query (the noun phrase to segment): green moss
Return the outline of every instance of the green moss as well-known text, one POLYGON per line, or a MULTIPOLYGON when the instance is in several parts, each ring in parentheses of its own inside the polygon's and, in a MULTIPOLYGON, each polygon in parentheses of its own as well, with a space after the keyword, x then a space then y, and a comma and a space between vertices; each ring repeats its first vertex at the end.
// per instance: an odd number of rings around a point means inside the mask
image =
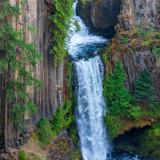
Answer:
POLYGON ((147 48, 151 50, 154 48, 158 48, 156 50, 156 54, 158 50, 158 54, 159 52, 160 38, 160 33, 158 30, 151 26, 147 27, 139 26, 135 26, 132 30, 126 31, 122 30, 118 32, 109 45, 109 47, 107 47, 106 52, 105 54, 112 55, 117 54, 115 55, 119 56, 122 54, 131 53, 135 53, 136 50, 141 49, 145 49, 147 48))
POLYGON ((18 159, 21 160, 28 160, 27 153, 26 155, 25 151, 21 150, 18 152, 18 159))
POLYGON ((20 150, 18 153, 18 159, 21 160, 42 160, 42 158, 37 155, 36 154, 27 152, 23 150, 20 150))

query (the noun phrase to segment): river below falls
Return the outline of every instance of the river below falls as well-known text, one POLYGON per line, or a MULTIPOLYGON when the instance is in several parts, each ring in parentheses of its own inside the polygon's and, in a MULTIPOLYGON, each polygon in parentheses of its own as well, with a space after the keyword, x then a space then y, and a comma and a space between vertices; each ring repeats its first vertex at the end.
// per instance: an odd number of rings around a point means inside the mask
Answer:
POLYGON ((76 10, 77 2, 76 0, 73 7, 74 9, 74 15, 72 21, 78 22, 80 29, 77 31, 76 27, 73 22, 70 28, 68 36, 66 40, 67 48, 70 56, 73 62, 74 71, 75 75, 75 85, 76 107, 76 113, 75 111, 78 132, 80 139, 80 145, 82 156, 84 160, 139 160, 143 159, 136 155, 132 155, 124 153, 114 152, 112 148, 114 148, 111 143, 109 139, 105 125, 103 119, 106 109, 105 102, 103 96, 103 79, 104 69, 103 64, 99 55, 98 56, 98 51, 106 45, 108 40, 103 37, 91 34, 90 34, 88 29, 80 17, 76 15, 76 10))

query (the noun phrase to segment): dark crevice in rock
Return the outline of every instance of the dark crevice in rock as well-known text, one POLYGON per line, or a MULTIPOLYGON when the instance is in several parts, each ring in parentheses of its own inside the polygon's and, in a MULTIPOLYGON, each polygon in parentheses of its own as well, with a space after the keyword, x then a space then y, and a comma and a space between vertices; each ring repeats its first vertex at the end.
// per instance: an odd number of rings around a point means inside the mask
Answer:
POLYGON ((118 16, 120 13, 121 4, 121 0, 108 0, 94 1, 92 0, 84 3, 80 1, 79 1, 77 9, 77 14, 83 19, 86 24, 90 29, 90 32, 95 33, 99 35, 102 35, 108 38, 112 38, 115 34, 115 26, 117 25, 118 21, 118 16))
POLYGON ((113 142, 115 149, 120 151, 134 153, 132 152, 136 153, 138 152, 138 153, 142 150, 140 149, 141 143, 140 145, 141 141, 139 140, 141 140, 146 130, 150 129, 152 127, 148 126, 146 126, 142 128, 134 128, 129 131, 125 132, 123 135, 119 135, 118 137, 113 140, 113 142))

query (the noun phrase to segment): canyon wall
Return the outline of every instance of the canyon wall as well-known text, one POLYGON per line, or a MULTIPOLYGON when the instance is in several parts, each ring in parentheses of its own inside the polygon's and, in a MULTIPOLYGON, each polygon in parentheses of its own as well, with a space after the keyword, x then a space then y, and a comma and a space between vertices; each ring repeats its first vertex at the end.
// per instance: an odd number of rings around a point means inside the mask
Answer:
MULTIPOLYGON (((51 28, 50 15, 52 11, 51 8, 51 1, 47 0, 26 0, 24 5, 22 7, 19 0, 10 0, 11 4, 14 5, 19 3, 21 10, 22 15, 17 19, 13 19, 13 26, 18 30, 24 28, 24 38, 28 43, 33 42, 38 49, 42 57, 40 61, 34 70, 34 74, 42 83, 41 87, 37 89, 33 88, 29 88, 28 90, 31 96, 35 102, 37 107, 37 111, 33 118, 25 116, 25 132, 26 136, 30 129, 29 129, 31 125, 36 123, 43 117, 51 117, 56 109, 56 107, 63 105, 64 77, 64 62, 56 66, 53 64, 53 60, 49 53, 49 49, 51 36, 51 28), (26 27, 31 26, 35 28, 35 33, 31 33, 26 27)), ((19 143, 23 143, 24 138, 25 135, 18 136, 12 125, 11 114, 11 107, 5 98, 4 90, 5 84, 5 75, 0 75, 0 118, 1 116, 0 125, 0 147, 2 148, 5 146, 9 147, 10 146, 19 145, 19 143)))
MULTIPOLYGON (((118 19, 119 19, 117 27, 117 33, 123 31, 133 32, 133 28, 136 26, 143 26, 147 28, 153 27, 157 29, 159 32, 160 16, 160 1, 158 0, 151 0, 153 1, 147 0, 138 0, 140 1, 132 0, 122 0, 122 2, 121 11, 118 19)), ((127 74, 127 86, 131 89, 133 89, 135 80, 138 76, 139 73, 145 69, 147 69, 151 74, 154 79, 155 89, 156 87, 157 95, 158 99, 160 99, 160 69, 159 58, 154 55, 151 49, 154 46, 142 46, 139 42, 138 47, 134 50, 134 54, 131 50, 126 51, 126 53, 120 54, 123 56, 114 55, 122 59, 123 64, 127 74)), ((157 42, 157 45, 159 45, 159 42, 157 42)))
POLYGON ((114 28, 118 21, 118 16, 120 12, 120 8, 121 2, 120 0, 89 0, 85 2, 80 0, 78 4, 77 11, 77 12, 82 18, 86 24, 87 25, 90 27, 90 30, 101 34, 104 36, 110 37, 110 36, 112 37, 114 33, 114 28))
POLYGON ((160 19, 160 4, 159 0, 138 0, 140 1, 132 0, 122 0, 121 10, 120 12, 118 25, 119 27, 127 30, 131 29, 134 25, 145 25, 143 26, 149 25, 153 25, 159 27, 160 19))

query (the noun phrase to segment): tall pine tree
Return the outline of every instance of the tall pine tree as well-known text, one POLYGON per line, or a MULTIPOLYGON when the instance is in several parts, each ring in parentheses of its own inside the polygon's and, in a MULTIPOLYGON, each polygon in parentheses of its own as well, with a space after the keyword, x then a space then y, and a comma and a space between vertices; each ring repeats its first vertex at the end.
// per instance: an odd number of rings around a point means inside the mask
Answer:
POLYGON ((145 70, 143 71, 139 74, 139 75, 138 79, 135 82, 135 91, 134 96, 136 101, 141 102, 151 103, 155 101, 156 99, 156 94, 154 85, 153 80, 153 79, 150 74, 149 71, 145 70))
POLYGON ((131 99, 131 96, 128 89, 126 88, 125 84, 125 80, 126 76, 121 61, 117 61, 113 70, 111 74, 109 75, 104 83, 104 95, 106 98, 109 110, 112 115, 123 115, 123 113, 127 112, 129 108, 131 99))

